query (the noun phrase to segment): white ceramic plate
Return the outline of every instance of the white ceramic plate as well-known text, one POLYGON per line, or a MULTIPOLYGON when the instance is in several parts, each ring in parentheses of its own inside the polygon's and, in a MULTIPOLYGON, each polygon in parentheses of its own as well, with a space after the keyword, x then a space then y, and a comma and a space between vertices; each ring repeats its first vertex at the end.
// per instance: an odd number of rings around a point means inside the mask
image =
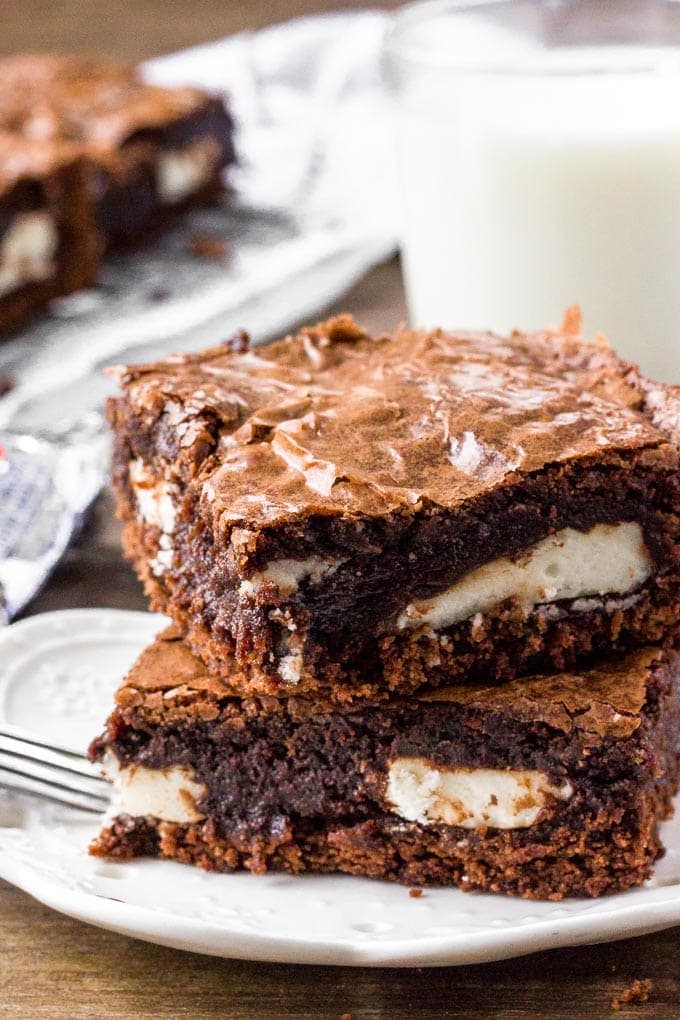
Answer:
MULTIPOLYGON (((98 828, 96 817, 0 790, 0 876, 56 910, 104 928, 168 946, 220 956, 282 962, 355 965, 434 965, 484 962, 556 947, 611 940, 650 932, 680 923, 680 820, 665 824, 663 836, 668 849, 650 882, 640 889, 598 900, 569 900, 558 903, 535 903, 498 896, 466 894, 455 890, 426 890, 420 899, 411 898, 402 886, 342 876, 216 875, 174 863, 150 861, 114 864, 87 856, 87 844, 98 828)), ((116 686, 136 655, 162 626, 163 618, 149 614, 106 610, 73 610, 38 616, 0 631, 0 722, 5 721, 83 750, 101 728, 116 686)))

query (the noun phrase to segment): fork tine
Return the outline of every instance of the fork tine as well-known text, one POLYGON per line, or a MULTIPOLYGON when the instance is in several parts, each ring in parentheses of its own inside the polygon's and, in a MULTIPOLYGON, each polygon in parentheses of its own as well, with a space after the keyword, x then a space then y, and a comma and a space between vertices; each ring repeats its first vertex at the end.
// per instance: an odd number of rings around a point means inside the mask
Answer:
POLYGON ((6 752, 14 756, 59 768, 73 774, 81 775, 100 782, 104 781, 97 766, 81 756, 64 752, 46 745, 12 735, 7 734, 0 730, 0 752, 6 752))
POLYGON ((72 792, 67 789, 8 770, 0 767, 0 786, 19 792, 58 802, 82 810, 100 814, 108 805, 108 799, 83 793, 72 792))
POLYGON ((54 742, 48 742, 29 732, 4 722, 0 726, 0 737, 18 740, 34 747, 56 752, 75 760, 88 760, 87 755, 83 753, 75 751, 71 748, 54 742))
POLYGON ((99 777, 86 776, 66 770, 54 765, 25 758, 0 750, 0 768, 23 775, 29 778, 50 783, 72 791, 99 796, 105 796, 106 781, 99 777))
POLYGON ((108 784, 97 767, 83 755, 68 748, 48 743, 15 727, 4 724, 0 727, 0 786, 52 800, 85 810, 101 813, 109 804, 108 784))

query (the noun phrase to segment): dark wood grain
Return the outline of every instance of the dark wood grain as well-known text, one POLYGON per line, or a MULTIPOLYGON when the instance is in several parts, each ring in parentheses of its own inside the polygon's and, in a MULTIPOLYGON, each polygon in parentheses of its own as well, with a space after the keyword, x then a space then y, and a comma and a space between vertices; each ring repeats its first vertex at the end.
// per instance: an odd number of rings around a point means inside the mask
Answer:
POLYGON ((230 34, 260 28, 296 17, 337 9, 360 9, 374 6, 395 7, 396 3, 371 4, 361 0, 342 0, 341 4, 320 0, 202 0, 132 0, 128 3, 111 0, 0 0, 0 53, 11 53, 21 50, 57 49, 72 52, 105 53, 118 58, 137 60, 176 50, 230 34))
MULTIPOLYGON (((592 1020, 615 1017, 677 1019, 679 1014, 680 929, 609 945, 554 951, 487 966, 426 970, 310 968, 216 960, 157 947, 95 929, 53 912, 0 881, 0 1016, 25 1020, 81 1018, 233 1018, 237 1020, 301 1020, 313 1017, 406 1020, 430 1017, 517 1020, 592 1020), (610 1002, 637 978, 651 978, 654 987, 648 1002, 615 1014, 610 1002)), ((135 59, 334 6, 309 0, 253 0, 243 3, 197 0, 182 4, 159 0, 123 4, 110 0, 0 0, 0 54, 23 48, 54 48, 105 53, 135 59)), ((121 559, 109 495, 104 495, 88 528, 26 613, 81 606, 146 607, 139 583, 121 559)), ((398 264, 395 260, 369 273, 334 309, 350 309, 372 329, 391 328, 406 317, 398 264)), ((368 5, 343 1, 343 7, 368 5)))

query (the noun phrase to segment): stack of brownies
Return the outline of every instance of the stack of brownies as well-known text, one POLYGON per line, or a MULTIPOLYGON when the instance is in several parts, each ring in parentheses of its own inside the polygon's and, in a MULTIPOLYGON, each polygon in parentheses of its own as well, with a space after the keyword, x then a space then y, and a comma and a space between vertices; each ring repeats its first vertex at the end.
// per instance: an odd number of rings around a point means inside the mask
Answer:
POLYGON ((152 605, 175 621, 139 658, 117 693, 115 710, 91 751, 118 785, 118 805, 91 849, 107 856, 155 855, 218 869, 341 871, 413 884, 442 884, 552 899, 622 890, 646 879, 662 849, 658 831, 676 789, 680 747, 680 656, 673 644, 680 603, 680 390, 651 383, 601 341, 581 340, 572 315, 562 331, 523 335, 399 331, 393 336, 370 336, 346 315, 250 351, 244 334, 208 351, 118 370, 124 394, 109 405, 115 437, 114 479, 127 554, 144 581, 152 605))
POLYGON ((95 283, 105 249, 140 242, 186 205, 209 202, 222 190, 221 171, 234 161, 233 121, 222 100, 195 88, 162 88, 143 82, 136 67, 103 61, 48 54, 29 54, 0 60, 0 332, 12 329, 54 299, 95 283))

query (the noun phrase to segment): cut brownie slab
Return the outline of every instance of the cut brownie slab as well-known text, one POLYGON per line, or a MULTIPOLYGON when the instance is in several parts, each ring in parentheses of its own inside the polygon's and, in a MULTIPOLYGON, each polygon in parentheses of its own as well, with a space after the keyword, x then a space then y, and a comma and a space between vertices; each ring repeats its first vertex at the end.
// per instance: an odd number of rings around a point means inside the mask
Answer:
POLYGON ((668 814, 677 779, 680 744, 680 655, 671 649, 649 648, 607 661, 585 673, 530 678, 499 686, 457 686, 415 698, 339 711, 334 706, 301 698, 235 698, 227 683, 208 673, 171 628, 144 652, 117 693, 115 711, 91 753, 119 785, 115 813, 91 848, 94 854, 123 858, 144 855, 172 858, 216 870, 340 871, 415 884, 441 884, 541 898, 599 894, 625 889, 644 880, 661 849, 657 823, 668 814))
POLYGON ((125 394, 108 407, 116 438, 114 475, 127 555, 136 566, 155 607, 172 614, 196 654, 241 693, 288 694, 322 690, 341 701, 469 679, 487 682, 566 667, 584 657, 660 640, 677 619, 680 602, 679 391, 649 384, 605 345, 550 333, 509 336, 400 331, 394 336, 371 337, 345 315, 258 350, 245 350, 243 337, 202 353, 118 370, 125 394))
POLYGON ((87 164, 72 146, 55 143, 40 143, 0 131, 0 332, 11 330, 29 314, 42 309, 54 298, 91 285, 95 280, 100 261, 101 247, 87 194, 87 164))
POLYGON ((145 239, 150 228, 162 224, 169 212, 191 203, 208 201, 223 191, 222 170, 234 160, 233 121, 222 100, 196 88, 164 88, 144 83, 136 67, 105 61, 48 54, 27 54, 0 61, 0 122, 31 138, 67 140, 81 146, 96 168, 91 180, 99 227, 110 243, 135 243, 145 239))

